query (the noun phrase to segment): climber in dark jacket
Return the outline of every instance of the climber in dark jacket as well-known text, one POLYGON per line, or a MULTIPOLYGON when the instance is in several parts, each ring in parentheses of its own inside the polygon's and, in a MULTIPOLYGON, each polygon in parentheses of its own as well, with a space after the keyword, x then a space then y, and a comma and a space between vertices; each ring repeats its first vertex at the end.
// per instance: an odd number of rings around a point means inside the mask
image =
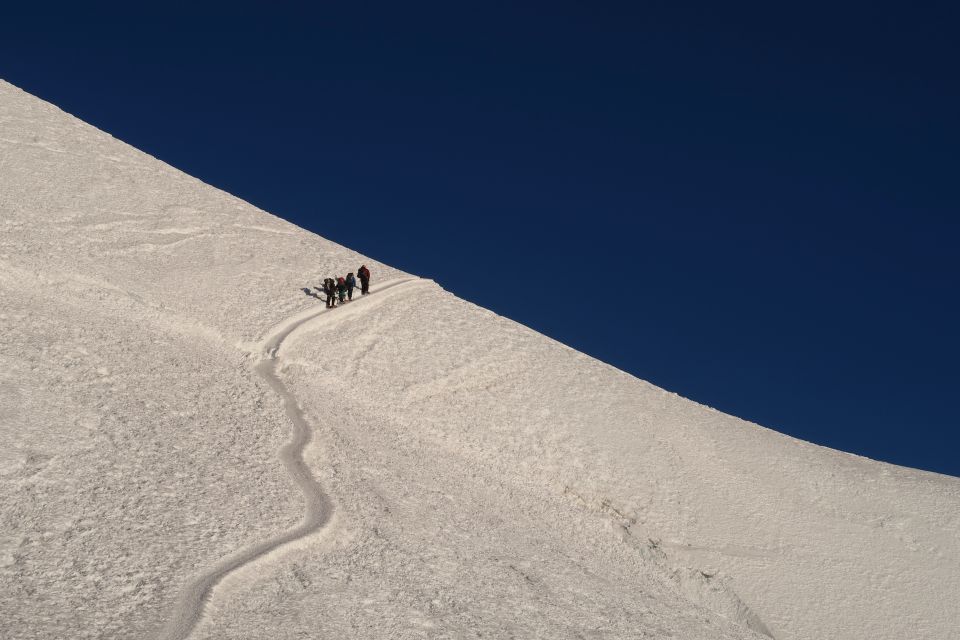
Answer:
POLYGON ((360 280, 361 284, 361 294, 365 295, 369 293, 370 273, 369 269, 363 264, 358 270, 357 275, 360 280))
POLYGON ((325 278, 324 283, 323 290, 326 295, 326 304, 327 308, 333 308, 335 305, 336 288, 332 278, 325 278))
POLYGON ((356 279, 352 272, 346 276, 347 296, 347 300, 352 300, 353 291, 357 284, 356 279))

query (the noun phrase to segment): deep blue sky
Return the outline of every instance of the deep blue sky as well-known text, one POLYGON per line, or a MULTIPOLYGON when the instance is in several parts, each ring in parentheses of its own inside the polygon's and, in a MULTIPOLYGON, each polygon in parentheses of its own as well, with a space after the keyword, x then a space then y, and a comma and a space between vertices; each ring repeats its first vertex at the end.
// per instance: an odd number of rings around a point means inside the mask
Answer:
POLYGON ((960 178, 959 15, 951 4, 783 3, 484 2, 231 4, 143 9, 140 5, 4 8, 0 76, 194 176, 344 245, 438 282, 461 295, 671 391, 801 438, 891 462, 960 476, 958 421, 960 178))

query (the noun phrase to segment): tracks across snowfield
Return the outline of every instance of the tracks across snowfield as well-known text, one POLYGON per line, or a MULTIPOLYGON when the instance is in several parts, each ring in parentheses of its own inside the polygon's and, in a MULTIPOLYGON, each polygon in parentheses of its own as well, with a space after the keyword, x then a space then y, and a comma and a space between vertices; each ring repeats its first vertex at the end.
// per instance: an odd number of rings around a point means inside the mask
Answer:
POLYGON ((263 358, 254 369, 283 400, 285 412, 291 423, 291 438, 278 452, 278 457, 284 468, 304 496, 304 518, 296 527, 227 555, 188 581, 171 611, 164 626, 156 636, 156 640, 186 640, 200 621, 214 588, 229 574, 247 566, 280 547, 310 535, 329 524, 333 515, 333 505, 303 461, 303 451, 311 439, 311 430, 293 394, 286 388, 278 374, 278 361, 281 345, 292 333, 312 320, 327 317, 328 312, 340 315, 353 315, 370 308, 370 302, 384 299, 382 295, 384 291, 431 283, 432 281, 412 277, 396 279, 384 282, 371 292, 371 297, 362 297, 336 310, 311 308, 288 318, 270 329, 254 351, 263 358))

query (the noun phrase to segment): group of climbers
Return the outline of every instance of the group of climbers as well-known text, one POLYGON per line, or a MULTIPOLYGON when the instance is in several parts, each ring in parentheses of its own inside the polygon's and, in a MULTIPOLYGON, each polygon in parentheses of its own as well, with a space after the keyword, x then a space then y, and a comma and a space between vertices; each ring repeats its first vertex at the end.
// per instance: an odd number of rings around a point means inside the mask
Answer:
POLYGON ((364 264, 358 269, 356 278, 352 272, 345 276, 339 276, 335 278, 324 278, 322 290, 326 297, 326 304, 327 308, 332 308, 336 306, 352 300, 353 292, 357 285, 357 279, 360 283, 361 295, 369 294, 370 274, 369 270, 364 264))

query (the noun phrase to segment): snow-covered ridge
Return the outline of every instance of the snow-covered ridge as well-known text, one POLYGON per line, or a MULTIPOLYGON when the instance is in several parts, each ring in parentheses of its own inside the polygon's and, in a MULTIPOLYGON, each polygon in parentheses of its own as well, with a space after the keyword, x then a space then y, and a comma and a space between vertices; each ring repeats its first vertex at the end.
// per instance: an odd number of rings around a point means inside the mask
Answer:
POLYGON ((871 461, 798 441, 667 393, 422 281, 302 230, 192 178, 0 81, 0 437, 0 627, 4 638, 421 638, 425 637, 624 638, 960 638, 960 480, 871 461), (368 263, 377 284, 402 283, 330 312, 300 289, 368 263))

